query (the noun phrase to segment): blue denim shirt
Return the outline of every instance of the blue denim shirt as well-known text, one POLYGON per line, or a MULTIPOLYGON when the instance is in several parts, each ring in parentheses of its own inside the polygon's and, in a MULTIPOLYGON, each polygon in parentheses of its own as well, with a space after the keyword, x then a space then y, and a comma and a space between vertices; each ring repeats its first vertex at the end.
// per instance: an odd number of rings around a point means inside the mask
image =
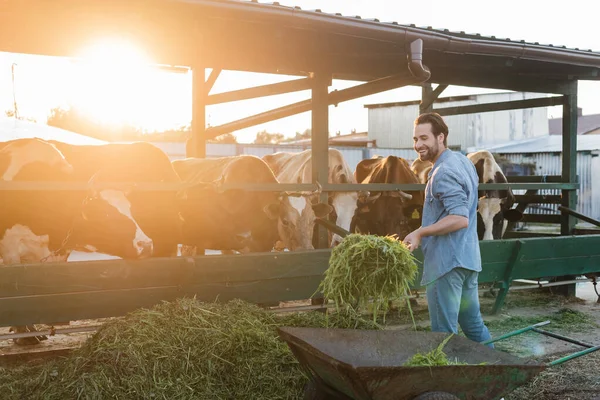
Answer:
POLYGON ((457 266, 477 272, 481 271, 481 260, 477 229, 478 187, 478 175, 472 162, 465 155, 446 149, 435 163, 429 174, 429 180, 426 186, 424 207, 422 217, 422 226, 426 227, 437 222, 448 215, 459 215, 469 218, 468 227, 445 235, 424 237, 421 242, 421 246, 424 257, 424 269, 421 284, 426 285, 436 280, 457 266))

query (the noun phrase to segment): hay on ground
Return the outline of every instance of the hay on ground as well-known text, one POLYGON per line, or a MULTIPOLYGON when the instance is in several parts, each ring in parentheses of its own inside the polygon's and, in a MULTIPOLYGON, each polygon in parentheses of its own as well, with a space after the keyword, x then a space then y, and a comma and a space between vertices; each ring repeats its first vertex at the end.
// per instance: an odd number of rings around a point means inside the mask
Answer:
POLYGON ((41 366, 12 369, 0 369, 0 392, 5 399, 39 398, 50 399, 297 399, 302 397, 302 389, 307 379, 286 343, 279 338, 275 328, 279 326, 322 327, 376 329, 380 327, 350 311, 334 312, 329 315, 318 312, 278 315, 245 302, 237 300, 226 303, 203 303, 190 299, 181 299, 174 302, 165 302, 150 309, 133 312, 124 318, 106 324, 85 344, 65 359, 41 366))

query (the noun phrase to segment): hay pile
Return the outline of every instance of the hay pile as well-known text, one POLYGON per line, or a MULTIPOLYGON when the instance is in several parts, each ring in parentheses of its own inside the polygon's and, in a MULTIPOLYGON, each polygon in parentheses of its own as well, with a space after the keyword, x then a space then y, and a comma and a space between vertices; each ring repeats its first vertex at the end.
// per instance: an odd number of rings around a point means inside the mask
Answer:
MULTIPOLYGON (((344 238, 342 242, 333 249, 329 262, 329 267, 325 273, 325 277, 318 288, 327 300, 333 300, 338 310, 347 307, 357 310, 362 307, 367 307, 372 299, 373 318, 375 321, 380 310, 384 315, 389 309, 390 302, 407 296, 410 292, 410 287, 414 282, 418 270, 415 258, 407 247, 400 241, 391 236, 385 237, 372 235, 350 234, 344 238)), ((407 303, 410 311, 410 306, 407 298, 407 303)))
POLYGON ((5 399, 39 398, 48 399, 236 399, 296 399, 302 397, 302 388, 307 380, 285 342, 279 339, 275 329, 279 326, 325 327, 378 329, 377 325, 350 312, 339 312, 328 315, 316 312, 280 316, 242 301, 234 301, 224 304, 197 302, 191 299, 183 299, 170 303, 165 302, 149 310, 139 310, 122 319, 107 323, 91 339, 65 359, 36 367, 25 367, 13 370, 0 368, 0 392, 5 399))

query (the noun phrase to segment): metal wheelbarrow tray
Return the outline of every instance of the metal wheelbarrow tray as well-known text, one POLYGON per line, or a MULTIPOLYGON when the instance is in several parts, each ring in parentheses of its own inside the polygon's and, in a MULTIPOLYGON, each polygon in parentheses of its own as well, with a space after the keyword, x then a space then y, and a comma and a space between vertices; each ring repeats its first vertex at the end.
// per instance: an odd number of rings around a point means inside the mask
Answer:
POLYGON ((337 399, 346 400, 410 400, 483 399, 488 400, 497 399, 526 383, 549 366, 556 365, 599 349, 600 346, 595 346, 539 329, 550 321, 546 321, 502 336, 492 341, 498 341, 531 330, 587 347, 587 349, 546 364, 526 360, 490 348, 461 336, 454 335, 446 344, 443 349, 449 359, 467 363, 472 365, 459 365, 427 367, 407 367, 401 366, 416 353, 426 353, 436 348, 449 334, 441 333, 405 331, 387 331, 317 328, 301 328, 283 327, 278 329, 280 337, 287 342, 293 353, 311 379, 305 390, 305 400, 337 399))

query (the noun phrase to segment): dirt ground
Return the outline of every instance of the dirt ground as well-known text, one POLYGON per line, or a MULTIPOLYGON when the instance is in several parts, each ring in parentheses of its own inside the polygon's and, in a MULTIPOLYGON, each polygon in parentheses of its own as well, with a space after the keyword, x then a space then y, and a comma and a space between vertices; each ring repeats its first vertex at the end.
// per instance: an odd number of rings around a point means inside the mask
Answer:
MULTIPOLYGON (((542 329, 569 336, 587 343, 600 345, 600 305, 590 283, 578 288, 578 298, 568 298, 539 291, 515 291, 508 294, 505 306, 498 315, 488 315, 495 298, 486 293, 480 297, 484 318, 494 338, 506 332, 562 315, 566 309, 581 312, 573 314, 575 318, 564 321, 557 319, 542 329)), ((545 399, 552 400, 600 400, 600 351, 549 368, 530 383, 505 396, 505 400, 545 399)), ((64 353, 79 346, 93 334, 93 332, 54 335, 36 345, 28 346, 17 346, 10 340, 0 340, 0 362, 6 365, 31 361, 35 362, 64 353)), ((527 333, 498 343, 496 348, 526 359, 542 362, 547 362, 584 348, 534 333, 527 333)), ((392 311, 387 315, 385 324, 388 329, 413 329, 413 324, 405 311, 399 312, 392 311)), ((412 307, 416 324, 420 330, 429 330, 429 324, 426 300, 421 297, 416 300, 416 304, 412 307)), ((98 326, 109 319, 97 320, 73 321, 68 326, 56 326, 57 329, 85 326, 98 326)), ((292 307, 311 304, 309 302, 293 302, 285 305, 292 307)), ((0 328, 0 334, 8 333, 8 328, 0 328)), ((37 329, 45 329, 40 324, 37 329)))

